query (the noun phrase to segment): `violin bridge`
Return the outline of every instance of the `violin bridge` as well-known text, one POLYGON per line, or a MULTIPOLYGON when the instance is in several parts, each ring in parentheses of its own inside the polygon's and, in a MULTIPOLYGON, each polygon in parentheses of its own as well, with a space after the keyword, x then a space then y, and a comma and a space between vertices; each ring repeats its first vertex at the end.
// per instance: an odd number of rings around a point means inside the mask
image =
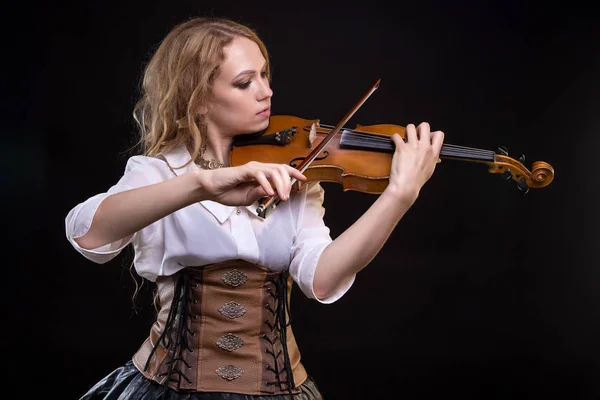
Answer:
POLYGON ((314 122, 311 127, 310 132, 308 138, 308 147, 311 148, 313 147, 313 143, 316 137, 316 125, 314 122))

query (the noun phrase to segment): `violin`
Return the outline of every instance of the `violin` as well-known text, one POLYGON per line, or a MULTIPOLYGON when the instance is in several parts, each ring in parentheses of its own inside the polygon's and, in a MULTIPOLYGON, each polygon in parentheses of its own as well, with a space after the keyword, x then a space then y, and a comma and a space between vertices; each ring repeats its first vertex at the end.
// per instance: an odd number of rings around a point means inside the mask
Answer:
MULTIPOLYGON (((269 125, 265 130, 253 135, 241 135, 235 138, 229 160, 231 166, 237 166, 252 161, 287 164, 300 170, 308 179, 304 182, 319 181, 332 182, 342 184, 344 191, 352 190, 370 194, 381 194, 388 185, 392 159, 395 146, 390 136, 396 133, 405 139, 405 127, 393 124, 362 125, 358 124, 354 129, 343 128, 345 124, 370 95, 379 87, 380 79, 372 87, 335 127, 321 124, 319 119, 309 119, 288 115, 274 115, 270 117, 269 125)), ((517 188, 526 193, 532 188, 542 188, 548 186, 554 178, 554 168, 549 164, 542 161, 533 162, 530 170, 523 165, 524 155, 517 159, 509 157, 506 149, 501 147, 496 151, 467 147, 443 143, 439 158, 487 164, 489 173, 500 174, 507 180, 517 181, 517 188)), ((257 211, 258 215, 266 219, 280 201, 276 194, 260 199, 257 211)), ((300 182, 292 177, 295 189, 300 190, 300 182)))

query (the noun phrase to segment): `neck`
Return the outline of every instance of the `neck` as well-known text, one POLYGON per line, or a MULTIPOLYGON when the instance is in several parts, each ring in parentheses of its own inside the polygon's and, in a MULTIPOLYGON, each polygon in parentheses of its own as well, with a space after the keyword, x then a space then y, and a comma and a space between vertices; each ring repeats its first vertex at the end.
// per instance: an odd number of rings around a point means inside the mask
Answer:
POLYGON ((228 166, 229 162, 230 152, 233 139, 228 136, 216 134, 211 134, 209 131, 207 134, 207 143, 203 153, 199 154, 203 159, 209 161, 215 161, 222 165, 228 166))

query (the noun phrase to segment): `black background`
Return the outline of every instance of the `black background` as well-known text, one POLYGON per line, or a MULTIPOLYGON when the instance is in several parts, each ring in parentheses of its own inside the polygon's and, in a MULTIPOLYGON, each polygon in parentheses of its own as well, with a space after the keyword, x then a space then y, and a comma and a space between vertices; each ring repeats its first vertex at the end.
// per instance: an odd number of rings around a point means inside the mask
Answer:
MULTIPOLYGON (((382 84, 347 125, 386 123, 402 125, 424 121, 445 132, 447 143, 493 150, 503 144, 514 159, 525 153, 525 167, 540 159, 555 167, 555 182, 525 195, 481 164, 444 160, 373 263, 360 273, 354 287, 336 303, 323 306, 294 292, 292 308, 294 327, 305 365, 327 399, 426 398, 453 396, 464 399, 548 398, 591 399, 600 396, 600 323, 600 276, 595 229, 599 222, 596 157, 600 130, 600 34, 596 9, 573 2, 526 3, 445 1, 377 3, 240 2, 166 1, 15 3, 6 12, 3 90, 5 119, 3 148, 6 251, 4 306, 11 319, 4 327, 5 375, 22 390, 56 392, 59 398, 75 399, 106 374, 129 359, 147 335, 153 316, 150 290, 146 285, 134 304, 129 252, 104 265, 92 264, 71 248, 65 237, 64 217, 77 203, 111 186, 122 174, 135 133, 131 113, 142 68, 152 50, 173 25, 195 15, 225 16, 254 27, 270 49, 273 66, 273 113, 320 119, 334 125, 379 77, 382 84)), ((374 195, 342 191, 339 185, 326 183, 325 217, 334 238, 355 221, 375 199, 374 195)))

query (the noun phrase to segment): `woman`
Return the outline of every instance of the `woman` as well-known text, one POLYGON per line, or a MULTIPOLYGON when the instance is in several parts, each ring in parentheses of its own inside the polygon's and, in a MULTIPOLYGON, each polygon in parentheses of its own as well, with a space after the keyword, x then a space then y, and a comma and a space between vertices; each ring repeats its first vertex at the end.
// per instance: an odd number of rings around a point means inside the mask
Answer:
POLYGON ((269 124, 271 98, 269 57, 264 45, 252 29, 225 19, 195 18, 175 27, 160 45, 146 69, 143 82, 143 94, 133 113, 140 126, 143 153, 129 158, 123 177, 105 193, 100 193, 75 206, 66 217, 66 236, 77 251, 95 263, 107 263, 131 243, 135 251, 134 263, 137 274, 157 284, 158 314, 148 337, 130 361, 102 379, 84 395, 84 399, 184 399, 229 398, 311 399, 322 397, 303 366, 289 321, 289 290, 295 281, 306 296, 325 304, 335 302, 350 289, 357 273, 373 259, 401 218, 418 197, 419 191, 434 171, 443 140, 443 132, 431 132, 428 123, 406 126, 406 143, 399 134, 392 137, 396 147, 391 167, 389 185, 364 215, 333 241, 323 220, 323 189, 318 182, 308 182, 292 192, 291 178, 306 182, 306 177, 291 166, 256 162, 234 167, 227 165, 234 136, 262 132, 269 124), (266 220, 256 214, 259 198, 275 194, 283 201, 266 220))

